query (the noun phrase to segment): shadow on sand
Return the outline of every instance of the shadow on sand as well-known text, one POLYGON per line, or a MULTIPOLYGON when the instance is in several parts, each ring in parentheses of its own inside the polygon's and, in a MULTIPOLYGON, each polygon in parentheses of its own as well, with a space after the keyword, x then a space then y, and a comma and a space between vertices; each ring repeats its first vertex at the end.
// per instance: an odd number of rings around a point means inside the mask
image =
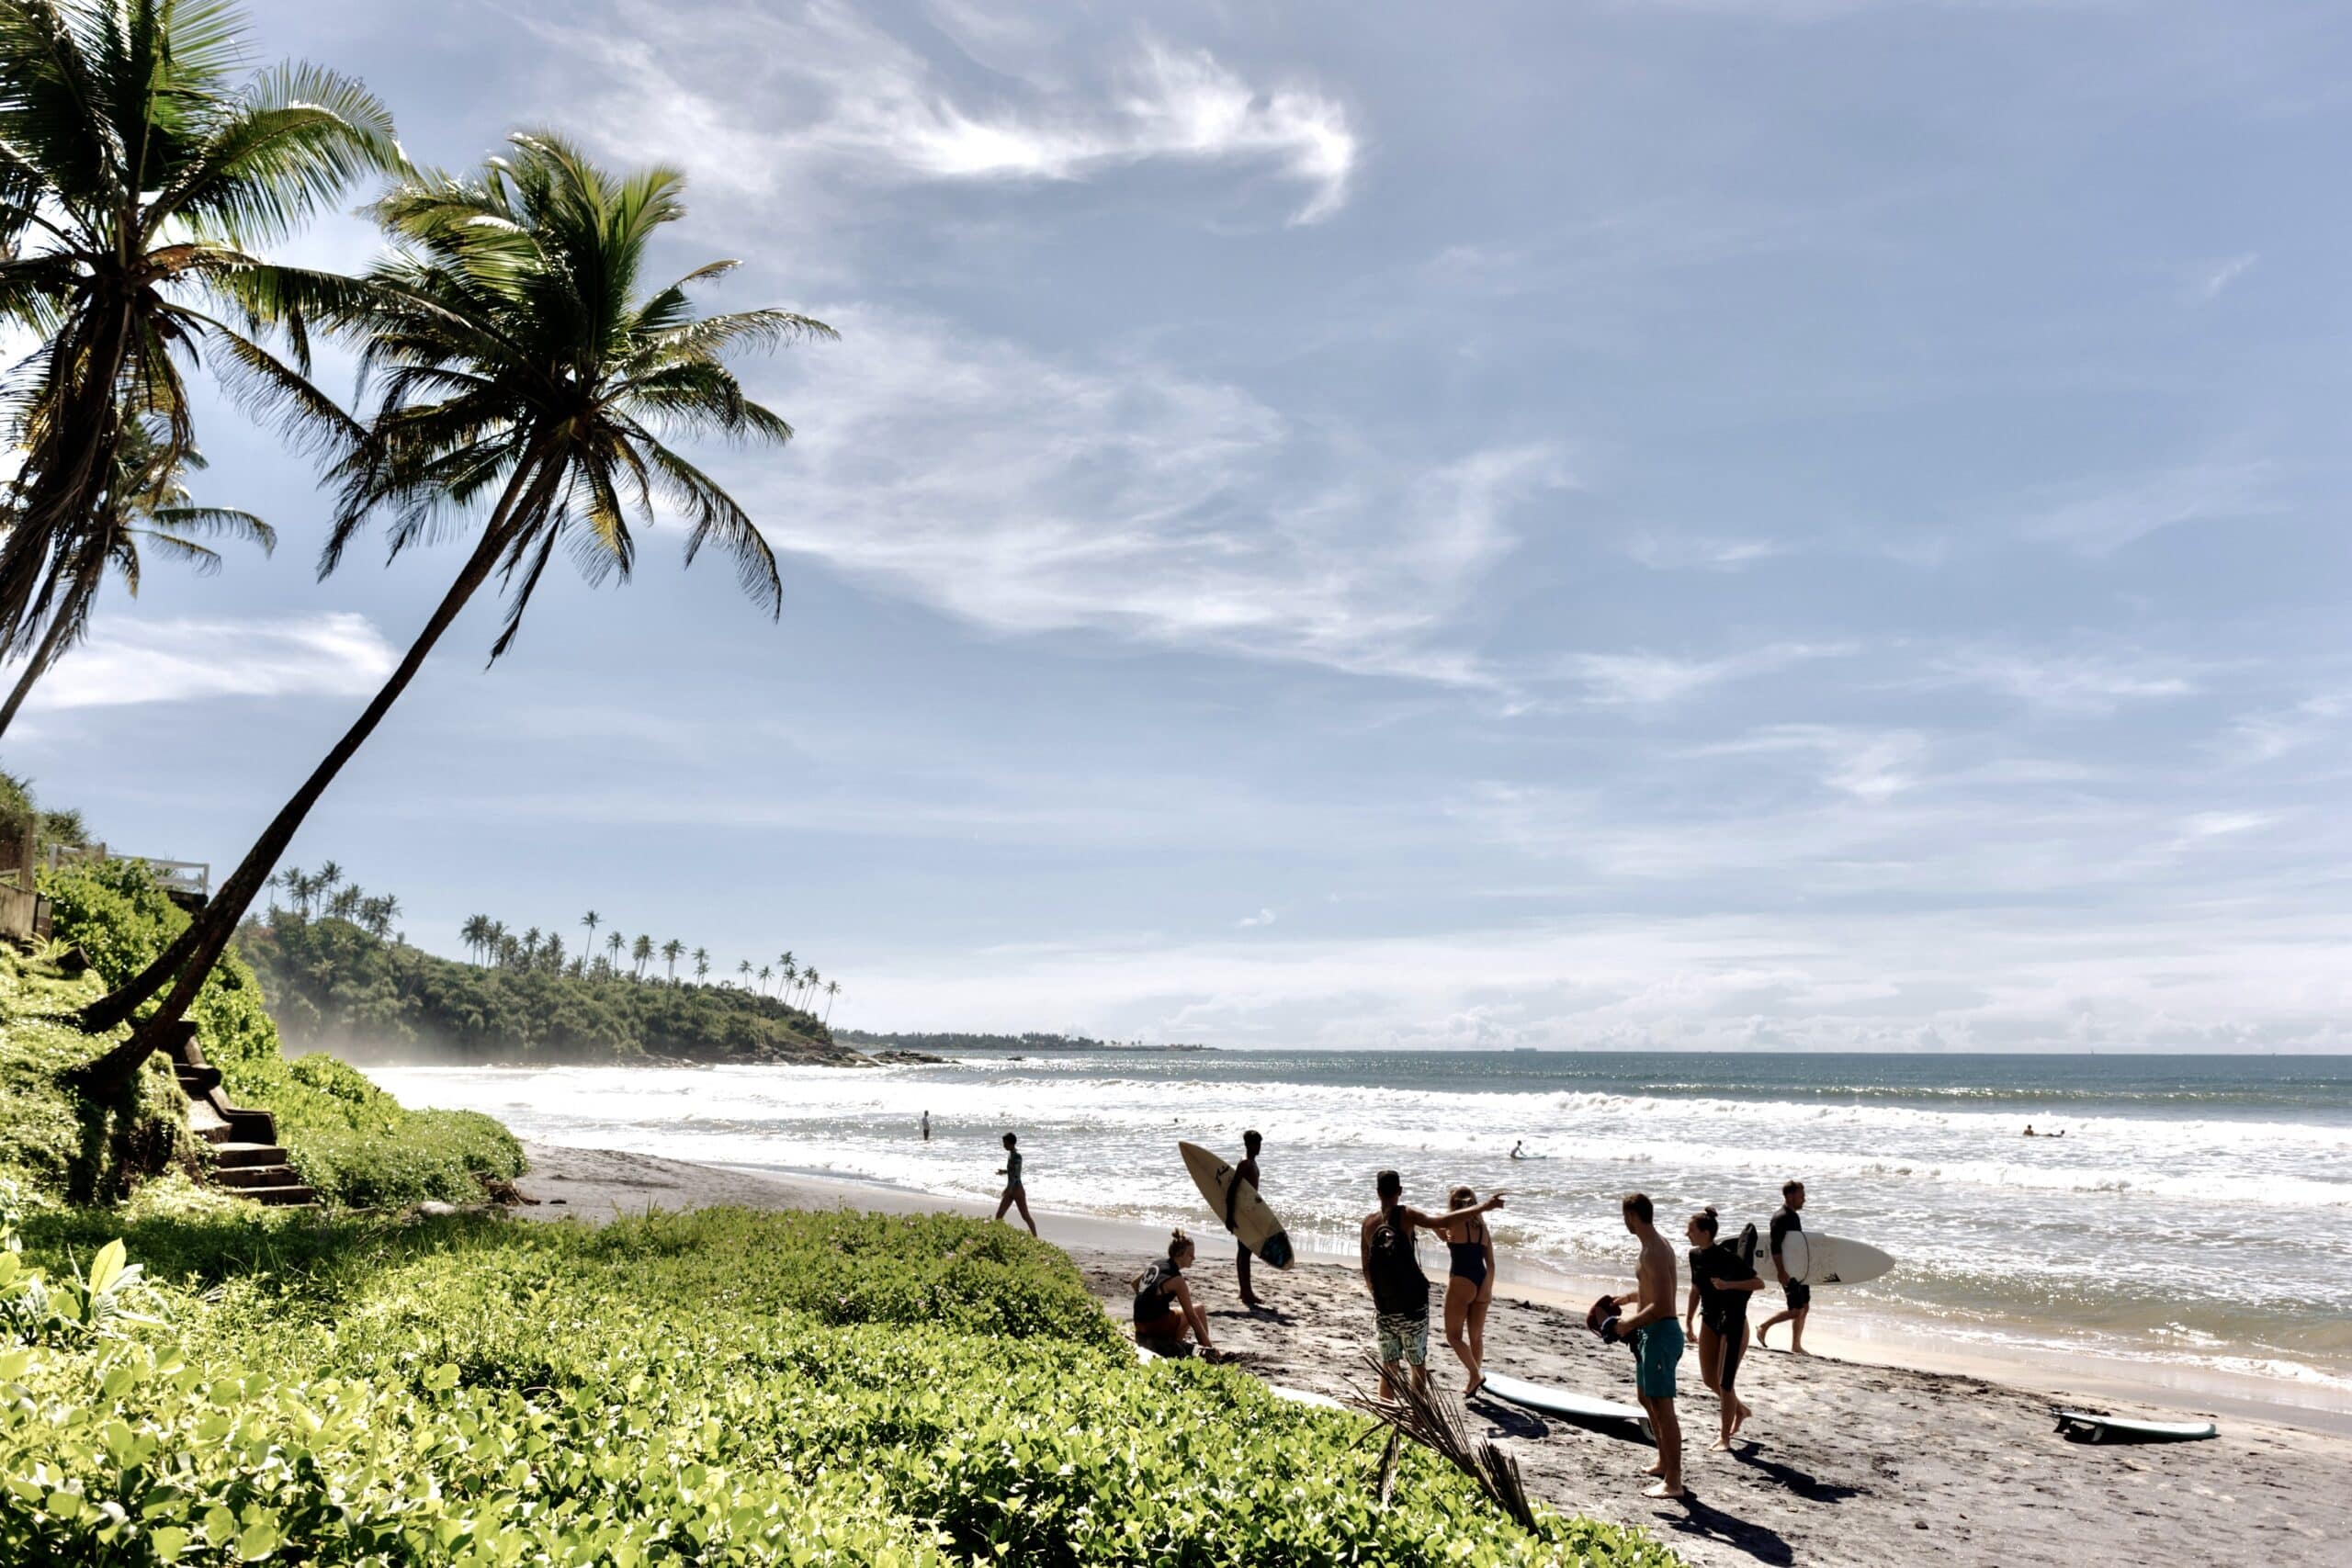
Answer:
POLYGON ((1774 1568, 1784 1568, 1794 1562, 1793 1550, 1784 1538, 1768 1528, 1748 1522, 1704 1504, 1687 1486, 1683 1497, 1661 1502, 1655 1516, 1665 1530, 1697 1536, 1728 1546, 1774 1568))
POLYGON ((1867 1488, 1823 1481, 1810 1473, 1782 1462, 1760 1457, 1760 1445, 1752 1440, 1732 1450, 1734 1458, 1805 1502, 1834 1505, 1867 1493, 1867 1488))

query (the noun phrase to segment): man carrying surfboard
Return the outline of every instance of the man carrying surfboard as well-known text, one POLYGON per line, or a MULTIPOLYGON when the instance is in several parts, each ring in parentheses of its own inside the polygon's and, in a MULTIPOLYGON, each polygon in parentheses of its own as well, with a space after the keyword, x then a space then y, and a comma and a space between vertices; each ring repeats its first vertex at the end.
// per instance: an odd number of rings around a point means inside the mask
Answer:
POLYGON ((1375 1186, 1381 1207, 1363 1221, 1360 1255, 1363 1275, 1375 1303, 1381 1398, 1391 1399, 1408 1364, 1416 1385, 1425 1388, 1430 1287, 1413 1251, 1413 1229, 1432 1229, 1467 1220, 1503 1206, 1504 1195, 1498 1191, 1478 1204, 1432 1216, 1402 1204, 1400 1174, 1392 1169, 1378 1172, 1375 1186))
POLYGON ((1767 1348, 1770 1328, 1784 1321, 1792 1324, 1790 1350, 1793 1354, 1805 1354, 1802 1341, 1810 1304, 1811 1288, 1804 1280, 1792 1277, 1783 1256, 1784 1245, 1789 1235, 1804 1230, 1798 1214, 1805 1203, 1805 1190, 1802 1182, 1792 1179, 1783 1184, 1784 1205, 1770 1224, 1770 1252, 1776 1274, 1785 1292, 1785 1310, 1766 1319, 1757 1329, 1757 1344, 1767 1348))
POLYGON ((1602 1300, 1622 1314, 1630 1306, 1631 1314, 1605 1318, 1600 1326, 1603 1337, 1613 1342, 1630 1341, 1635 1357, 1637 1397, 1649 1418, 1659 1458, 1647 1472, 1658 1478, 1644 1494, 1654 1498, 1677 1498, 1683 1495, 1681 1436, 1676 1404, 1676 1371, 1685 1347, 1677 1308, 1677 1266, 1673 1249, 1655 1228, 1653 1201, 1644 1193, 1626 1194, 1621 1204, 1625 1228, 1641 1242, 1635 1292, 1602 1300))
MULTIPOLYGON (((1227 1189, 1224 1220, 1228 1232, 1236 1232, 1236 1211, 1245 1181, 1251 1190, 1263 1193, 1258 1160, 1262 1143, 1262 1134, 1255 1129, 1244 1133, 1245 1156, 1235 1168, 1235 1180, 1227 1189)), ((1238 1244, 1237 1269, 1240 1298, 1245 1308, 1254 1312, 1262 1304, 1253 1292, 1251 1276, 1252 1253, 1247 1244, 1238 1244)))

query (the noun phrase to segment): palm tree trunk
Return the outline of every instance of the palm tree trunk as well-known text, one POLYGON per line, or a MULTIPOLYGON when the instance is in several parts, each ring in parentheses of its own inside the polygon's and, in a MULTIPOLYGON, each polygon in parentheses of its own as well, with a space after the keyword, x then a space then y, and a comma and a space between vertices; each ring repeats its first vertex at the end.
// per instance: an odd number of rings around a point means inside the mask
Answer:
POLYGON ((103 1032, 122 1023, 168 980, 175 983, 162 1006, 124 1041, 79 1071, 98 1090, 124 1088, 189 1007, 247 910, 313 807, 413 679, 428 654, 492 570, 511 536, 510 515, 535 515, 549 487, 549 476, 537 474, 535 460, 521 461, 471 557, 398 667, 363 713, 275 818, 196 919, 141 975, 84 1010, 76 1021, 86 1032, 103 1032), (515 498, 526 476, 534 477, 528 503, 517 507, 515 498))
POLYGON ((69 639, 68 633, 77 619, 74 609, 95 589, 103 568, 103 557, 95 570, 86 566, 79 574, 70 593, 54 607, 51 626, 0 713, 0 734, 4 736, 35 683, 54 661, 69 639))

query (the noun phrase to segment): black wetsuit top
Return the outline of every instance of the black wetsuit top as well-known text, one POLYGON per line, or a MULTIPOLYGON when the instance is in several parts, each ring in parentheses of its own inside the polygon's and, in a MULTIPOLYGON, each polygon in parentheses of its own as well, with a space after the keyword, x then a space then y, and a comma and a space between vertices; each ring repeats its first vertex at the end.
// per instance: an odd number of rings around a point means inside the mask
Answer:
POLYGON ((1148 1266, 1136 1289, 1133 1305, 1134 1322, 1139 1325, 1155 1325, 1177 1311, 1176 1302, 1166 1288, 1170 1281, 1181 1277, 1181 1270, 1164 1258, 1148 1266))
POLYGON ((1757 1277, 1755 1269, 1741 1259, 1734 1247, 1719 1241, 1704 1248, 1691 1250, 1688 1256, 1691 1280, 1699 1293, 1701 1313, 1704 1323, 1720 1334, 1734 1334, 1739 1322, 1746 1317, 1751 1292, 1723 1290, 1722 1283, 1744 1281, 1757 1277))

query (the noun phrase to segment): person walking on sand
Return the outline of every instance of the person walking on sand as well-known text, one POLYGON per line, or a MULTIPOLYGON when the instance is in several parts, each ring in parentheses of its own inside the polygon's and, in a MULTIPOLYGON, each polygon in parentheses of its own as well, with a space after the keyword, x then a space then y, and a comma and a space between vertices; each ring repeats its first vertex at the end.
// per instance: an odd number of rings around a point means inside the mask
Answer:
MULTIPOLYGON (((1235 1169, 1235 1179, 1227 1185, 1224 1220, 1229 1234, 1234 1231, 1237 1207, 1241 1185, 1244 1181, 1263 1195, 1258 1158, 1262 1144, 1261 1133, 1253 1129, 1244 1133, 1245 1155, 1235 1169)), ((1251 1275, 1252 1257, 1248 1246, 1237 1243, 1237 1270, 1241 1302, 1245 1308, 1254 1312, 1262 1304, 1253 1292, 1251 1275)))
POLYGON ((1660 1457, 1646 1472, 1658 1478, 1644 1494, 1653 1498, 1679 1498, 1683 1495, 1681 1437, 1676 1405, 1676 1370, 1684 1349, 1684 1337, 1676 1312, 1676 1264, 1673 1251, 1654 1227, 1654 1207, 1647 1195, 1636 1192, 1623 1197, 1621 1207, 1625 1228, 1640 1241, 1641 1252, 1635 1292, 1603 1300, 1622 1314, 1603 1324, 1603 1336, 1612 1342, 1631 1341, 1635 1357, 1637 1397, 1650 1422, 1660 1457))
POLYGON ((1748 1338, 1747 1312, 1752 1293, 1762 1289, 1762 1280, 1736 1247, 1719 1240, 1717 1211, 1711 1205, 1690 1217, 1685 1230, 1690 1246, 1691 1285, 1684 1314, 1685 1337, 1696 1337, 1702 1378, 1720 1400, 1720 1435, 1712 1449, 1724 1452, 1752 1411, 1736 1393, 1735 1378, 1748 1338))
POLYGON ((1134 1333, 1136 1343, 1158 1356, 1180 1358, 1192 1355, 1192 1338, 1206 1359, 1216 1356, 1204 1311, 1194 1302, 1182 1271, 1194 1260, 1195 1246, 1182 1229, 1172 1230, 1166 1256, 1155 1261, 1132 1280, 1134 1333))
POLYGON ((1392 1169, 1379 1172, 1374 1184, 1381 1207, 1363 1221, 1360 1257, 1363 1276, 1375 1303, 1381 1398, 1393 1399, 1408 1365, 1415 1386, 1425 1388, 1430 1285, 1413 1251, 1413 1229, 1432 1229, 1477 1216, 1504 1204, 1499 1192, 1474 1207, 1432 1216, 1403 1205, 1400 1174, 1392 1169))
POLYGON ((994 1219, 1001 1223, 1008 1209, 1017 1206, 1021 1216, 1033 1236, 1038 1234, 1027 1206, 1023 1172, 1023 1157, 1018 1150, 1016 1134, 1009 1132, 1002 1136, 1002 1145, 1006 1152, 1007 1164, 997 1172, 1007 1179, 994 1219))
POLYGON ((1770 1255, 1785 1297, 1785 1308, 1757 1326, 1756 1342, 1761 1348, 1769 1348, 1769 1330, 1784 1321, 1792 1324, 1790 1352, 1804 1355, 1803 1337, 1810 1305, 1810 1286, 1803 1280, 1791 1279, 1782 1253, 1787 1235, 1804 1230, 1798 1214, 1805 1203, 1805 1189, 1802 1182, 1793 1179, 1783 1183, 1784 1207, 1772 1218, 1770 1227, 1770 1255))
MULTIPOLYGON (((1443 1310, 1445 1338, 1469 1374, 1463 1398, 1475 1397, 1483 1386, 1483 1332, 1496 1282, 1492 1238, 1484 1219, 1473 1213, 1472 1217, 1448 1220, 1436 1228, 1451 1252, 1449 1276, 1443 1310)), ((1477 1201, 1473 1189, 1462 1185, 1449 1193, 1449 1207, 1456 1215, 1471 1210, 1477 1201)))

